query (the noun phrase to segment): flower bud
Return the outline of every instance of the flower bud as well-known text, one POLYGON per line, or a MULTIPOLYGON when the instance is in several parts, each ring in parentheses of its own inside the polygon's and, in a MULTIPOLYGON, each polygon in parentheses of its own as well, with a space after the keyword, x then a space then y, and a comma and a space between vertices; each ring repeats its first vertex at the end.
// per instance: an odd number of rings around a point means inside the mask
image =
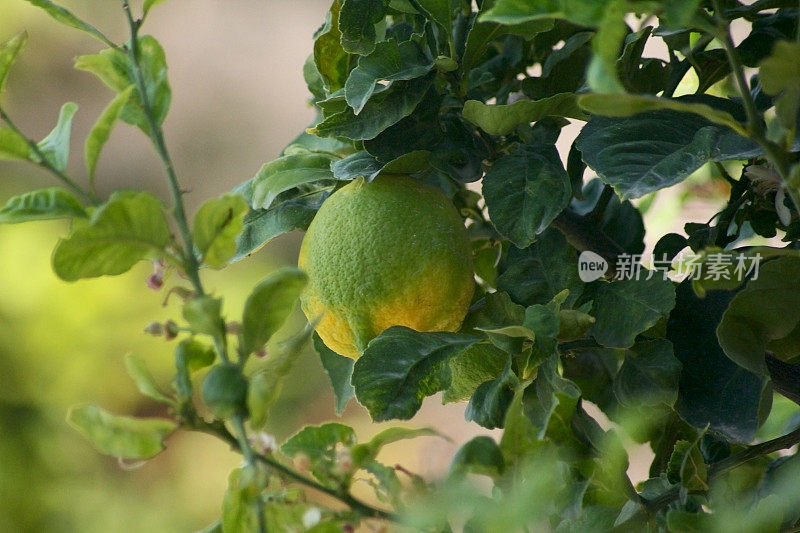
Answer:
POLYGON ((277 448, 277 442, 275 437, 263 431, 252 434, 249 438, 250 443, 257 452, 265 455, 272 454, 277 448))
POLYGON ((165 337, 168 341, 176 338, 179 332, 178 324, 171 320, 168 320, 164 325, 165 333, 165 337))
POLYGON ((165 331, 164 325, 159 322, 150 322, 144 329, 144 333, 154 336, 159 336, 164 335, 165 331))

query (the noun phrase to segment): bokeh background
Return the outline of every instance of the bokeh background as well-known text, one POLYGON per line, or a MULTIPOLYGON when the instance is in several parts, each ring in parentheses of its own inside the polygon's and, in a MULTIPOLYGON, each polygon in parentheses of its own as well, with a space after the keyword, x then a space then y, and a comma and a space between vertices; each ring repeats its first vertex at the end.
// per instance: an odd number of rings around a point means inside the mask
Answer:
MULTIPOLYGON (((132 472, 96 452, 64 422, 68 407, 88 401, 118 413, 152 417, 165 414, 160 407, 139 395, 124 372, 124 355, 132 352, 143 358, 165 389, 170 385, 173 345, 141 333, 146 323, 178 316, 175 306, 163 306, 164 294, 145 288, 149 267, 143 264, 124 276, 64 283, 51 274, 49 263, 52 248, 68 229, 63 222, 0 226, 0 533, 51 532, 191 532, 217 519, 228 473, 241 459, 209 436, 179 433, 169 439, 167 451, 132 472)), ((312 33, 324 20, 329 0, 168 0, 153 10, 144 29, 163 43, 167 56, 174 100, 164 130, 191 212, 204 200, 223 193, 252 176, 313 120, 301 67, 312 46, 312 33)), ((11 74, 3 100, 4 107, 28 136, 40 140, 54 126, 61 104, 74 100, 80 107, 74 122, 69 174, 83 181, 83 139, 112 94, 91 75, 71 68, 75 56, 99 52, 102 45, 81 33, 62 26, 22 0, 0 0, 0 41, 27 29, 29 44, 11 74)), ((380 458, 434 478, 445 471, 456 447, 477 434, 493 434, 463 420, 464 405, 443 406, 436 396, 427 400, 412 425, 431 425, 451 439, 426 438, 388 448, 380 458)), ((135 128, 118 123, 100 159, 96 183, 102 196, 120 188, 147 190, 168 198, 161 167, 146 138, 135 128)), ((305 424, 336 419, 330 387, 315 354, 307 352, 293 373, 267 429, 281 440, 305 424)), ((204 273, 209 287, 224 298, 226 314, 236 318, 251 287, 276 267, 295 263, 301 235, 297 232, 277 238, 253 256, 222 271, 204 273)), ((649 241, 669 231, 680 231, 685 220, 707 221, 727 193, 701 172, 682 186, 660 193, 646 213, 649 241)), ((62 0, 62 4, 100 28, 118 43, 128 38, 118 0, 62 0)), ((19 192, 55 184, 49 175, 30 165, 0 160, 0 204, 19 192)), ((352 402, 343 415, 364 440, 385 426, 370 423, 365 411, 352 402)), ((649 450, 638 450, 630 472, 634 482, 646 478, 649 450)), ((578 127, 569 129, 560 145, 567 149, 578 127)), ((691 91, 692 79, 687 79, 681 89, 691 91)), ((286 331, 300 326, 300 317, 286 331)))

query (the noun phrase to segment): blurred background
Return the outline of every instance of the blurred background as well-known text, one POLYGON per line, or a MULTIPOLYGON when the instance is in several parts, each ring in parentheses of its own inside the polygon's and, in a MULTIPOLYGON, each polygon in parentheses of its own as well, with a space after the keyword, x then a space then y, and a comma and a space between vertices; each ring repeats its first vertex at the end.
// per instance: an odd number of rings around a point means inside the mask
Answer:
MULTIPOLYGON (((0 226, 0 532, 190 532, 217 520, 228 473, 241 459, 210 436, 179 433, 170 437, 166 451, 136 470, 126 471, 115 460, 99 455, 64 422, 68 407, 90 401, 116 413, 143 416, 165 415, 160 406, 140 396, 124 371, 124 355, 133 352, 144 359, 164 389, 170 387, 173 345, 141 333, 146 323, 178 316, 175 306, 163 306, 164 293, 145 288, 149 267, 143 264, 124 276, 68 283, 59 280, 50 272, 50 252, 68 227, 59 221, 0 226)), ((312 34, 324 20, 329 0, 169 0, 153 10, 144 29, 159 40, 167 53, 173 97, 165 133, 191 212, 204 200, 219 195, 252 176, 313 120, 301 68, 312 47, 312 34)), ((113 94, 91 75, 71 68, 74 56, 99 52, 102 45, 82 33, 62 26, 22 0, 1 0, 0 5, 0 41, 27 29, 29 43, 10 76, 2 104, 29 138, 41 139, 52 129, 62 103, 74 100, 80 107, 74 121, 69 175, 83 181, 83 139, 113 94)), ((399 462, 412 471, 435 477, 446 470, 455 448, 475 435, 493 433, 463 421, 464 404, 443 406, 438 397, 428 399, 412 425, 433 425, 452 440, 425 438, 388 448, 380 457, 388 464, 399 462)), ((168 198, 161 167, 146 138, 132 127, 118 123, 100 159, 96 180, 102 197, 119 188, 147 190, 168 198)), ((336 419, 329 383, 315 355, 308 350, 294 372, 267 428, 280 440, 307 424, 336 419)), ((727 192, 702 171, 682 185, 662 192, 646 213, 649 242, 669 231, 679 231, 686 220, 706 221, 721 203, 727 192)), ((227 316, 238 317, 250 288, 275 268, 296 262, 301 233, 295 232, 272 241, 258 253, 220 272, 205 272, 208 287, 224 297, 227 316)), ((118 43, 128 38, 119 2, 104 0, 64 0, 60 3, 97 26, 118 43)), ((30 165, 0 160, 0 206, 10 197, 33 188, 56 185, 50 176, 30 165)), ((386 426, 370 423, 364 410, 351 402, 343 417, 365 440, 386 426)), ((649 450, 641 450, 631 468, 633 482, 646 478, 649 450)), ((570 128, 559 145, 567 150, 579 127, 570 128)), ((300 325, 299 316, 286 333, 300 325)), ((691 78, 683 88, 691 93, 691 78)))

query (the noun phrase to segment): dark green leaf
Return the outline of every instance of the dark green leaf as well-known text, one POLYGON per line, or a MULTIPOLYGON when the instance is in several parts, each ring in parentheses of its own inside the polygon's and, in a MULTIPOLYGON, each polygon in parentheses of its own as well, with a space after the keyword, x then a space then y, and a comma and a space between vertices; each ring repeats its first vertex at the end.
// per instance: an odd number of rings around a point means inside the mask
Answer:
POLYGON ((497 230, 511 241, 519 248, 526 248, 535 240, 537 235, 543 232, 568 203, 571 196, 571 186, 556 149, 551 145, 540 145, 533 147, 524 147, 496 161, 484 177, 483 192, 491 221, 497 230))
POLYGON ((193 298, 185 303, 182 312, 184 318, 188 323, 192 332, 199 334, 205 334, 214 337, 223 334, 223 320, 221 315, 222 299, 207 296, 193 298))
POLYGON ((490 436, 478 436, 464 444, 456 453, 450 465, 450 476, 462 476, 467 473, 481 474, 496 478, 503 474, 505 469, 505 461, 501 451, 497 444, 490 436))
POLYGON ((614 381, 614 393, 622 406, 635 409, 651 406, 662 406, 673 407, 678 397, 678 391, 681 368, 680 362, 673 356, 671 343, 663 339, 635 344, 626 354, 624 361, 614 381))
POLYGON ((342 356, 325 346, 323 342, 316 333, 314 334, 313 341, 314 347, 319 356, 326 373, 327 373, 333 389, 335 398, 335 409, 337 414, 341 415, 350 399, 354 396, 355 392, 350 382, 355 361, 350 358, 342 356))
MULTIPOLYGON (((484 295, 483 300, 477 303, 465 319, 462 329, 466 331, 473 329, 485 333, 494 345, 507 353, 516 354, 522 351, 523 339, 532 337, 533 333, 522 327, 525 315, 525 308, 513 302, 508 293, 498 291, 484 295)), ((475 385, 493 379, 499 375, 499 370, 475 385)), ((479 350, 483 353, 493 353, 481 351, 479 345, 461 354, 465 356, 472 350, 479 350)), ((506 359, 503 355, 500 370, 504 365, 506 359)), ((457 361, 458 357, 452 360, 457 361)))
POLYGON ((339 20, 341 5, 340 0, 334 0, 328 13, 323 27, 315 34, 314 51, 315 64, 329 94, 343 88, 350 69, 350 56, 341 45, 341 34, 339 30, 339 20))
POLYGON ((370 54, 375 49, 376 34, 375 25, 383 20, 386 14, 388 0, 344 0, 339 15, 338 25, 341 36, 341 45, 346 52, 364 55, 370 54))
POLYGON ((671 281, 665 279, 657 272, 648 280, 644 274, 641 279, 626 279, 602 284, 594 299, 591 313, 596 320, 591 332, 600 344, 610 347, 627 348, 632 346, 636 336, 656 324, 660 318, 670 312, 675 304, 675 290, 671 281))
POLYGON ((570 93, 557 94, 534 101, 528 100, 522 100, 506 105, 488 105, 475 100, 468 100, 465 104, 462 112, 464 117, 475 124, 488 133, 494 135, 504 135, 510 133, 519 126, 531 123, 548 116, 567 117, 586 121, 588 117, 577 104, 577 95, 570 93))
POLYGON ((0 211, 0 223, 14 223, 57 218, 86 218, 88 215, 78 199, 70 192, 59 187, 54 187, 32 191, 18 196, 12 197, 0 211))
POLYGON ((329 155, 310 153, 286 155, 264 165, 250 182, 252 193, 249 199, 251 206, 255 209, 268 209, 280 194, 303 185, 327 179, 331 179, 333 175, 330 169, 331 159, 329 155))
POLYGON ((185 400, 192 397, 192 388, 191 374, 200 369, 209 366, 214 362, 216 355, 213 349, 199 342, 192 338, 183 340, 179 343, 175 350, 175 358, 176 374, 174 380, 174 386, 179 398, 185 400))
POLYGON ((140 260, 157 255, 170 241, 171 235, 160 200, 150 194, 123 191, 113 194, 109 201, 94 212, 89 223, 76 229, 68 238, 60 240, 53 255, 53 267, 57 275, 67 281, 106 275, 117 275, 127 271, 140 260))
POLYGON ((417 4, 424 10, 429 17, 443 27, 448 34, 451 27, 451 4, 450 0, 417 0, 416 4, 417 4))
POLYGON ((526 372, 535 367, 556 353, 557 345, 557 338, 560 328, 559 308, 567 294, 561 293, 546 305, 534 304, 526 309, 523 325, 534 333, 535 338, 528 364, 523 368, 526 372))
POLYGON ((478 386, 493 379, 502 372, 507 356, 502 350, 493 345, 485 344, 476 344, 450 359, 449 363, 451 378, 450 386, 443 392, 443 402, 446 403, 466 401, 472 396, 478 386))
POLYGON ((668 479, 674 483, 678 482, 689 491, 703 491, 709 488, 707 476, 707 466, 704 461, 702 454, 698 446, 699 439, 693 443, 683 440, 676 442, 675 447, 669 461, 668 470, 668 479))
POLYGON ((91 442, 94 447, 102 453, 123 459, 147 459, 161 452, 165 446, 163 440, 177 428, 177 424, 171 420, 161 419, 140 419, 113 415, 106 411, 94 405, 82 405, 71 408, 67 417, 69 423, 91 442))
MULTIPOLYGON (((628 118, 613 118, 593 116, 578 136, 576 144, 586 162, 604 182, 612 186, 623 199, 640 197, 653 191, 679 183, 707 162, 749 158, 761 154, 761 149, 752 141, 740 136, 728 128, 716 125, 697 114, 679 112, 671 110, 660 110, 641 113, 628 118)), ((715 104, 724 104, 716 99, 715 104)))
MULTIPOLYGON (((769 343, 783 339, 790 335, 800 323, 800 257, 784 257, 770 261, 763 265, 755 278, 748 282, 747 286, 734 297, 724 314, 717 329, 717 334, 721 347, 732 360, 741 366, 759 375, 768 376, 764 355, 769 343)), ((799 355, 789 343, 787 353, 776 352, 776 356, 788 361, 799 355)))
POLYGON ((423 52, 420 46, 414 41, 399 42, 391 40, 377 43, 375 50, 368 55, 359 58, 357 67, 350 72, 344 88, 346 101, 356 114, 360 113, 373 93, 379 81, 392 82, 400 80, 409 80, 422 76, 431 70, 433 63, 423 52))
MULTIPOLYGON (((76 104, 70 102, 62 105, 56 127, 42 141, 38 143, 39 150, 50 165, 61 171, 65 170, 68 162, 69 150, 72 122, 73 117, 78 108, 76 104)), ((38 154, 34 154, 35 157, 38 161, 38 154)))
POLYGON ((423 171, 429 167, 430 152, 423 150, 417 150, 402 155, 387 163, 381 162, 367 152, 361 151, 331 164, 331 169, 335 177, 340 180, 351 180, 362 177, 369 182, 382 173, 413 174, 423 171))
POLYGON ((357 116, 350 108, 327 117, 319 124, 312 129, 311 133, 323 137, 343 137, 353 140, 362 140, 373 139, 384 130, 410 114, 419 103, 431 84, 433 78, 430 75, 408 81, 395 82, 387 89, 372 97, 357 116))
POLYGON ((85 142, 85 158, 87 171, 90 181, 94 181, 95 173, 97 162, 103 147, 108 140, 113 127, 120 115, 124 107, 128 102, 134 89, 133 84, 126 89, 119 93, 108 105, 104 110, 92 128, 85 142))
POLYGON ((675 407, 681 417, 696 428, 703 428, 708 424, 710 430, 718 433, 735 442, 750 443, 765 413, 769 412, 772 396, 771 389, 762 378, 746 370, 729 359, 719 346, 715 330, 734 293, 726 291, 710 291, 704 299, 697 298, 692 290, 690 281, 685 281, 678 286, 676 305, 667 326, 667 338, 672 342, 675 355, 683 365, 679 390, 679 397, 675 407))
POLYGON ((31 159, 31 149, 25 137, 10 129, 6 128, 0 128, 0 159, 16 159, 27 160, 31 159))
POLYGON ((495 379, 484 383, 477 387, 469 402, 465 414, 466 420, 473 421, 482 426, 491 429, 502 427, 508 407, 513 399, 515 390, 519 383, 518 378, 511 369, 512 358, 508 356, 504 371, 495 379))
POLYGON ((450 359, 476 342, 478 338, 471 336, 440 332, 418 332, 402 326, 396 326, 388 329, 370 342, 364 353, 355 363, 352 382, 358 401, 366 407, 375 421, 411 418, 420 407, 424 398, 448 387, 450 383, 450 373, 447 364, 450 359))
POLYGON ((26 43, 28 36, 27 32, 23 31, 0 45, 0 93, 2 93, 9 71, 26 43))
POLYGON ((307 281, 306 275, 295 267, 285 267, 271 274, 256 286, 246 301, 243 314, 240 352, 244 354, 248 354, 258 350, 269 341, 272 336, 283 324, 296 307, 298 298, 307 281))
POLYGON ((542 233, 532 245, 522 250, 510 247, 506 261, 508 265, 501 272, 497 280, 498 290, 507 291, 515 302, 525 305, 547 302, 564 289, 570 290, 566 305, 571 306, 583 292, 583 284, 579 277, 577 259, 574 249, 567 244, 563 235, 557 230, 551 228, 542 233))
POLYGON ((83 31, 88 34, 93 36, 108 45, 113 44, 95 27, 81 20, 68 10, 48 0, 24 0, 31 4, 42 9, 55 20, 61 23, 79 30, 83 31))
POLYGON ((132 354, 128 354, 125 359, 125 365, 128 374, 135 383, 140 393, 156 401, 170 405, 173 404, 173 400, 165 395, 157 386, 153 377, 147 369, 143 360, 132 354))
POLYGON ((202 398, 204 403, 215 416, 221 419, 225 419, 246 413, 247 409, 248 382, 237 365, 230 363, 222 363, 211 368, 204 380, 202 387, 202 398))

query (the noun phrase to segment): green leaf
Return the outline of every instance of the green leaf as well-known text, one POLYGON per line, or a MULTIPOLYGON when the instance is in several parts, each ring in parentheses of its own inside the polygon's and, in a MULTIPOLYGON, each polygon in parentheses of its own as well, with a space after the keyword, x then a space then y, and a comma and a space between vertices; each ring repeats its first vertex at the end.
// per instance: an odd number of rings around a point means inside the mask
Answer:
POLYGON ((526 248, 534 241, 537 235, 543 232, 568 203, 572 194, 569 180, 554 145, 539 145, 534 147, 524 147, 496 161, 485 175, 483 182, 483 193, 491 220, 498 232, 509 239, 519 248, 526 248))
POLYGON ((670 458, 667 473, 668 479, 674 483, 679 483, 689 491, 703 491, 708 490, 707 467, 699 447, 700 437, 693 443, 683 440, 676 442, 673 452, 670 458))
POLYGON ((200 253, 201 262, 217 269, 224 267, 235 254, 236 250, 236 239, 243 226, 243 218, 248 209, 248 205, 240 195, 227 194, 219 198, 209 200, 200 206, 194 218, 193 225, 193 234, 194 242, 200 253))
POLYGON ((335 409, 337 414, 341 415, 350 399, 354 396, 355 392, 350 382, 355 361, 350 358, 342 356, 327 347, 315 332, 313 339, 314 348, 319 356, 324 369, 328 376, 334 392, 335 400, 335 409))
POLYGON ((341 36, 341 45, 346 52, 363 55, 370 54, 376 47, 376 37, 375 24, 384 20, 388 4, 387 0, 344 0, 339 15, 338 25, 341 36))
POLYGON ((163 440, 177 429, 177 424, 171 420, 161 419, 140 419, 113 415, 97 406, 91 405, 82 405, 71 408, 67 417, 68 422, 86 438, 96 449, 102 453, 123 459, 147 459, 159 453, 165 448, 163 440))
POLYGON ((119 93, 108 105, 101 114, 97 121, 92 128, 85 142, 85 159, 90 181, 94 182, 96 166, 102 149, 108 140, 113 127, 120 115, 124 107, 128 102, 134 89, 132 85, 126 89, 119 93))
MULTIPOLYGON (((559 332, 560 322, 558 312, 562 301, 560 297, 557 301, 552 301, 546 305, 535 304, 527 308, 523 325, 534 333, 535 337, 528 363, 522 369, 526 371, 537 366, 543 361, 551 357, 556 351, 558 345, 556 338, 559 332)), ((567 294, 560 293, 564 296, 567 294)))
MULTIPOLYGON (((162 124, 167 115, 171 100, 171 90, 168 83, 166 59, 163 49, 156 39, 147 35, 138 37, 138 59, 142 72, 146 94, 157 124, 162 124)), ((93 73, 114 92, 118 94, 126 90, 132 85, 136 85, 132 67, 128 54, 118 48, 109 48, 94 55, 78 56, 75 61, 75 68, 93 73)), ((138 89, 134 89, 128 101, 120 112, 120 118, 126 123, 137 126, 146 134, 150 134, 150 127, 138 89)))
MULTIPOLYGON (((790 256, 779 258, 765 263, 755 277, 733 299, 725 312, 717 329, 717 334, 721 347, 732 360, 741 366, 761 376, 769 376, 764 359, 765 350, 773 348, 772 343, 788 337, 800 323, 800 258, 790 256)), ((776 357, 786 360, 791 360, 798 356, 797 350, 790 343, 784 346, 788 350, 775 352, 776 357)), ((775 343, 778 348, 783 346, 775 343)))
POLYGON ((240 353, 249 354, 259 350, 265 345, 276 331, 280 328, 296 307, 298 298, 307 283, 306 275, 295 267, 285 267, 272 273, 255 287, 245 303, 243 314, 240 353))
POLYGON ((213 364, 216 358, 216 353, 212 348, 201 343, 192 338, 182 340, 175 349, 175 358, 176 374, 174 380, 174 386, 179 398, 185 400, 192 397, 192 388, 191 374, 201 369, 213 364))
POLYGON ((670 312, 675 304, 675 290, 671 281, 665 279, 659 274, 655 274, 649 279, 626 279, 602 284, 595 296, 591 313, 596 320, 591 332, 600 344, 610 347, 627 348, 633 346, 635 337, 657 323, 660 318, 670 312))
POLYGON ((423 150, 416 150, 402 155, 386 163, 381 162, 367 152, 362 151, 330 164, 334 177, 340 180, 351 180, 363 177, 368 183, 381 173, 414 174, 423 171, 429 167, 430 152, 423 150))
POLYGON ((267 424, 267 416, 270 409, 280 395, 285 379, 298 359, 303 353, 303 349, 314 332, 313 327, 308 323, 300 332, 286 340, 279 343, 271 349, 266 357, 259 362, 257 370, 250 376, 247 403, 250 416, 250 425, 257 430, 267 424))
POLYGON ((44 10, 50 16, 57 21, 61 23, 84 32, 93 36, 108 45, 113 45, 97 28, 81 20, 68 10, 48 0, 24 0, 31 4, 44 10))
POLYGON ((451 27, 451 4, 449 0, 418 0, 415 3, 425 11, 428 18, 440 24, 445 30, 448 35, 451 27))
POLYGON ((526 306, 536 303, 547 303, 557 294, 567 288, 570 292, 564 305, 570 306, 579 298, 583 291, 583 284, 579 278, 577 257, 574 249, 568 245, 562 233, 551 227, 540 234, 532 245, 522 250, 513 247, 509 248, 507 259, 508 266, 499 276, 497 282, 498 290, 507 291, 514 301, 526 306))
POLYGON ((152 8, 164 2, 166 0, 145 0, 143 4, 143 12, 145 16, 147 15, 152 8))
POLYGON ((776 114, 783 128, 792 133, 796 130, 798 119, 798 110, 800 110, 800 43, 777 40, 770 56, 760 63, 759 80, 765 92, 770 95, 776 96, 775 105, 776 114))
POLYGON ((579 339, 584 337, 589 329, 595 321, 595 318, 588 314, 578 310, 568 309, 562 309, 558 311, 559 325, 557 339, 562 342, 579 339))
POLYGON ((157 255, 170 241, 170 230, 164 215, 161 201, 148 193, 122 191, 113 194, 109 201, 94 212, 88 225, 79 226, 67 239, 61 239, 55 249, 52 261, 56 274, 66 282, 84 278, 121 274, 127 271, 140 260, 157 255))
POLYGON ((125 365, 128 374, 135 383, 140 393, 156 401, 170 405, 174 403, 172 399, 167 396, 158 388, 153 377, 148 370, 143 360, 132 354, 128 354, 125 359, 125 365))
POLYGON ((469 402, 464 416, 466 420, 473 421, 482 426, 491 429, 502 427, 508 407, 513 399, 516 388, 519 384, 519 380, 511 368, 512 358, 507 355, 507 362, 502 372, 496 379, 483 383, 477 387, 469 402))
POLYGON ((354 463, 358 468, 366 464, 375 459, 382 448, 389 444, 404 440, 427 436, 441 436, 437 432, 429 428, 414 428, 392 427, 380 432, 367 442, 353 446, 352 453, 354 463))
MULTIPOLYGON (((468 34, 462 59, 462 68, 466 72, 479 65, 491 43, 500 37, 509 34, 521 35, 526 39, 532 39, 536 34, 550 30, 553 26, 553 20, 533 20, 515 25, 504 25, 489 21, 484 21, 480 16, 473 24, 468 34)), ((483 3, 481 11, 485 11, 492 3, 488 0, 483 3)))
MULTIPOLYGON (((73 117, 78 108, 77 104, 69 102, 62 106, 56 126, 38 145, 40 151, 50 165, 61 171, 65 170, 68 161, 70 138, 73 117)), ((37 160, 38 160, 38 154, 34 154, 37 160)))
POLYGON ((673 407, 678 397, 678 388, 682 364, 673 356, 671 343, 663 339, 634 344, 631 349, 627 351, 622 365, 614 381, 614 393, 622 406, 634 409, 662 406, 673 407))
POLYGON ((468 100, 465 104, 462 112, 464 117, 475 124, 488 133, 494 135, 505 135, 510 133, 520 126, 534 122, 548 116, 567 117, 582 120, 587 120, 588 116, 578 105, 578 97, 571 93, 560 93, 538 100, 520 100, 512 104, 502 105, 488 105, 476 100, 468 100))
POLYGON ((228 478, 228 487, 223 497, 221 523, 220 529, 222 533, 249 533, 258 529, 258 518, 255 512, 256 506, 254 495, 256 491, 252 485, 252 475, 245 475, 245 470, 237 468, 231 472, 228 478))
MULTIPOLYGON (((737 134, 730 129, 715 124, 697 114, 666 109, 640 113, 627 118, 614 118, 593 116, 583 129, 576 140, 576 146, 581 151, 584 160, 604 182, 612 186, 622 199, 637 198, 657 190, 679 183, 709 161, 723 161, 737 159, 746 159, 760 155, 763 151, 754 142, 737 134)), ((721 107, 730 107, 727 101, 704 96, 700 101, 712 103, 721 107)))
POLYGON ((431 85, 433 78, 430 74, 413 80, 395 82, 387 89, 373 95, 357 116, 350 107, 327 117, 319 124, 308 132, 323 137, 343 137, 353 140, 364 140, 373 139, 384 130, 412 113, 431 85))
POLYGON ((39 220, 62 218, 86 218, 88 215, 81 203, 71 192, 59 187, 35 190, 18 196, 12 197, 0 211, 0 223, 15 223, 39 220))
POLYGON ((598 92, 613 93, 624 93, 625 91, 619 79, 617 64, 621 47, 628 30, 625 20, 629 7, 628 0, 613 0, 605 3, 602 17, 600 18, 596 34, 592 39, 591 46, 593 55, 587 71, 587 81, 591 89, 598 92))
POLYGON ((352 380, 357 400, 367 408, 373 420, 410 419, 420 407, 424 398, 448 387, 451 380, 447 361, 479 340, 475 337, 443 332, 418 332, 402 326, 396 326, 388 329, 370 342, 364 353, 355 363, 352 380))
POLYGON ((222 363, 211 368, 204 380, 202 386, 202 398, 204 403, 217 418, 226 419, 247 413, 248 382, 237 365, 230 363, 222 363))
POLYGON ((264 165, 251 181, 252 194, 250 204, 255 209, 268 209, 281 193, 300 186, 322 180, 334 178, 331 169, 331 156, 320 154, 309 153, 301 154, 286 155, 264 165))
POLYGON ((702 103, 687 102, 680 100, 633 94, 608 94, 597 93, 581 95, 578 99, 578 105, 589 114, 610 117, 627 117, 651 111, 670 110, 682 113, 690 113, 699 115, 714 124, 728 128, 743 136, 748 136, 746 128, 727 111, 721 110, 702 103))
POLYGON ((222 299, 208 296, 202 296, 190 299, 185 303, 182 311, 182 315, 189 325, 192 332, 198 334, 204 334, 215 337, 223 334, 223 320, 221 315, 222 303, 222 299))
POLYGON ((28 36, 27 32, 23 31, 0 45, 0 93, 2 93, 8 74, 11 68, 27 41, 28 36))
POLYGON ((10 159, 31 160, 31 152, 30 146, 25 138, 17 132, 7 128, 0 128, 0 159, 10 159))
POLYGON ((455 454, 451 463, 449 471, 449 477, 461 477, 468 473, 485 475, 496 479, 503 474, 506 466, 502 452, 496 442, 490 436, 478 436, 465 443, 455 454))
POLYGON ((678 286, 676 304, 667 325, 667 338, 672 342, 674 353, 684 367, 681 373, 678 399, 675 408, 682 418, 695 427, 701 429, 709 425, 709 430, 717 433, 734 442, 750 444, 765 414, 769 412, 773 393, 766 380, 738 365, 728 358, 719 346, 715 329, 735 293, 727 291, 710 291, 704 299, 697 298, 691 287, 691 283, 688 279, 678 286))
POLYGON ((337 423, 326 423, 319 426, 306 426, 288 439, 281 447, 281 452, 292 459, 301 454, 310 459, 310 469, 316 478, 323 482, 336 479, 337 445, 352 447, 356 442, 356 436, 354 431, 351 427, 337 423))
POLYGON ((505 365, 506 355, 502 350, 493 345, 487 344, 476 344, 467 349, 450 359, 449 363, 451 378, 450 386, 444 390, 442 401, 448 403, 466 401, 472 396, 478 386, 485 382, 492 380, 502 372, 505 365))
POLYGON ((341 34, 339 28, 339 21, 341 4, 338 0, 334 0, 326 17, 325 23, 315 35, 314 50, 314 56, 315 64, 328 93, 332 93, 344 87, 350 68, 350 57, 341 44, 341 34))
POLYGON ((344 92, 347 103, 354 111, 356 115, 360 113, 373 93, 379 81, 392 82, 400 80, 410 80, 424 75, 430 71, 433 66, 433 61, 426 57, 422 49, 416 42, 411 40, 400 43, 394 40, 378 42, 374 50, 369 54, 359 58, 357 67, 350 72, 344 87, 344 92))

